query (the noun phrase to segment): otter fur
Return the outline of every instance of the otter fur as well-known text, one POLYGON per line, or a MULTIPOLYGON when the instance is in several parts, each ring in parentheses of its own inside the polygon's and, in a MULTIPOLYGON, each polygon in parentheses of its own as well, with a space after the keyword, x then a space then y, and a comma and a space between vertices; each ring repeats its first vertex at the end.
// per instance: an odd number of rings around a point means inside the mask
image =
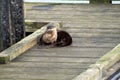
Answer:
POLYGON ((72 37, 70 36, 68 32, 62 30, 58 30, 54 27, 56 26, 48 26, 47 31, 44 33, 43 34, 40 39, 39 41, 39 45, 49 46, 56 47, 62 47, 67 46, 72 44, 72 37))
POLYGON ((58 47, 62 47, 67 46, 72 44, 72 38, 69 34, 68 32, 62 30, 58 30, 57 33, 58 37, 57 35, 57 40, 54 44, 54 46, 58 47))

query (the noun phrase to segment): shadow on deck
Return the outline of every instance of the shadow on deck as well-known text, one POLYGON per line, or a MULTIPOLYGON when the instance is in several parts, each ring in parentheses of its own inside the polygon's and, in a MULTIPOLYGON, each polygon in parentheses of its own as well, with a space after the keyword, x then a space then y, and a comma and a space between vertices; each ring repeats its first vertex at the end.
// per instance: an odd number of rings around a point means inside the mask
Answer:
POLYGON ((26 15, 26 19, 32 20, 43 21, 59 21, 63 23, 63 29, 67 31, 72 35, 73 39, 73 43, 71 46, 60 48, 40 49, 39 49, 35 46, 11 62, 11 63, 3 65, 0 65, 0 80, 50 80, 71 80, 82 72, 86 70, 89 66, 90 65, 94 63, 102 56, 107 52, 109 51, 119 43, 120 43, 120 5, 81 5, 77 4, 71 5, 73 4, 66 5, 68 4, 53 5, 46 9, 42 4, 42 8, 41 9, 41 4, 26 4, 26 11, 27 9, 26 15))

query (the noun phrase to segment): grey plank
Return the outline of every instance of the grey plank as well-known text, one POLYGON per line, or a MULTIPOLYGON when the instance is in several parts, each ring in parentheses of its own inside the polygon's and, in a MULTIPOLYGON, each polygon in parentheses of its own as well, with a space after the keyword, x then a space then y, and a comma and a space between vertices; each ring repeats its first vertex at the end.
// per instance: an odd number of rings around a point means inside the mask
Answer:
POLYGON ((22 67, 27 68, 39 68, 43 69, 41 68, 46 69, 50 69, 48 68, 53 69, 82 69, 80 70, 88 68, 88 66, 91 64, 87 63, 88 64, 80 63, 73 63, 75 62, 71 63, 57 63, 47 62, 49 63, 45 62, 47 63, 43 62, 44 63, 40 62, 35 62, 31 64, 31 62, 17 62, 13 61, 12 63, 5 65, 0 65, 2 69, 3 67, 10 68, 24 68, 22 67))
POLYGON ((117 28, 119 29, 117 29, 113 26, 115 29, 111 28, 111 30, 109 25, 109 29, 102 29, 94 28, 96 29, 92 28, 94 29, 87 28, 89 29, 85 29, 79 28, 81 29, 77 28, 78 29, 72 28, 66 28, 66 32, 67 31, 71 33, 74 33, 72 32, 77 33, 95 33, 108 34, 106 33, 111 34, 109 33, 114 34, 120 34, 119 30, 120 30, 118 26, 117 28))
POLYGON ((120 38, 116 38, 104 37, 103 38, 97 37, 98 38, 93 37, 89 37, 87 38, 83 37, 79 38, 73 38, 75 37, 72 38, 74 42, 81 42, 79 43, 85 42, 98 43, 119 43, 120 42, 120 38))
POLYGON ((12 67, 14 68, 11 67, 9 68, 6 67, 6 69, 0 69, 1 72, 2 70, 2 73, 0 73, 0 78, 2 74, 3 75, 9 75, 11 73, 16 74, 20 74, 20 75, 24 74, 37 75, 44 75, 42 74, 47 75, 51 75, 49 74, 56 75, 54 74, 61 75, 77 75, 81 72, 84 72, 82 71, 86 69, 85 68, 81 69, 69 69, 55 68, 40 68, 42 67, 38 68, 40 67, 36 68, 28 68, 30 67, 24 68, 20 68, 19 66, 19 69, 17 68, 12 67))
POLYGON ((44 57, 58 57, 71 58, 81 58, 79 57, 84 58, 90 58, 88 57, 93 58, 99 58, 99 56, 101 56, 107 51, 102 51, 103 53, 102 52, 101 54, 101 50, 96 51, 92 50, 94 51, 65 51, 59 52, 61 51, 56 52, 52 52, 42 51, 34 51, 36 52, 32 51, 30 51, 27 55, 27 53, 24 55, 22 56, 25 56, 30 57, 28 56, 35 57, 41 57, 39 56, 44 57), (88 54, 89 53, 91 54, 88 54))
POLYGON ((83 63, 93 63, 98 59, 96 58, 70 58, 66 57, 68 58, 60 57, 27 57, 23 56, 15 59, 18 61, 22 61, 35 62, 51 62, 58 63, 56 62, 61 63, 59 62, 63 63, 67 63, 66 62, 70 63, 73 62, 71 63, 75 62, 78 63, 76 62, 83 63))
POLYGON ((116 34, 108 33, 110 34, 106 33, 108 34, 95 33, 96 34, 92 33, 70 33, 71 36, 76 37, 99 37, 103 38, 104 37, 109 37, 107 38, 112 37, 113 39, 116 38, 120 38, 120 34, 116 34))
MULTIPOLYGON (((111 15, 110 16, 109 15, 101 15, 101 16, 99 15, 98 17, 97 15, 88 15, 88 16, 85 16, 85 15, 68 15, 68 14, 64 14, 64 15, 53 15, 53 14, 50 15, 50 14, 44 15, 44 14, 35 14, 35 13, 33 13, 26 16, 26 17, 29 17, 29 15, 32 17, 34 17, 34 18, 42 18, 42 19, 45 18, 46 19, 47 18, 47 19, 50 19, 50 18, 58 18, 59 19, 60 18, 60 19, 86 19, 87 20, 88 19, 88 20, 91 19, 91 20, 96 20, 97 17, 97 20, 120 20, 119 16, 113 15, 112 16, 111 15), (35 15, 41 15, 41 16, 35 16, 35 15), (64 16, 66 16, 65 18, 64 16), (88 18, 89 18, 89 19, 88 18)), ((40 13, 38 12, 38 13, 40 13)))
POLYGON ((14 79, 23 79, 21 80, 26 79, 30 79, 37 80, 35 79, 40 80, 40 79, 43 80, 58 80, 56 79, 63 80, 69 80, 69 79, 74 77, 77 75, 70 75, 60 74, 62 75, 58 74, 47 74, 49 75, 45 74, 47 75, 43 74, 39 75, 33 74, 35 75, 31 74, 20 74, 22 75, 18 74, 4 74, 6 75, 2 74, 1 73, 0 78, 5 79, 6 78, 10 78, 10 79, 14 77, 14 79))
POLYGON ((117 46, 117 43, 100 43, 94 42, 96 43, 92 42, 80 42, 82 43, 78 42, 74 42, 71 46, 84 47, 99 47, 97 48, 101 47, 105 47, 103 48, 107 47, 111 47, 109 48, 117 46))

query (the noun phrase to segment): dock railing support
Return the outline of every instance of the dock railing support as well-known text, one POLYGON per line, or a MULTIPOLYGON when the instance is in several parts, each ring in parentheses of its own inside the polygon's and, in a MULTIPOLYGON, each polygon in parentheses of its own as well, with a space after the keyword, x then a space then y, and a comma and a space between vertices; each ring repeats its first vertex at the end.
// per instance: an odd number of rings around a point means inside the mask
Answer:
POLYGON ((23 5, 23 0, 1 0, 0 5, 0 51, 2 51, 14 44, 19 41, 23 38, 25 37, 25 33, 24 22, 23 5))

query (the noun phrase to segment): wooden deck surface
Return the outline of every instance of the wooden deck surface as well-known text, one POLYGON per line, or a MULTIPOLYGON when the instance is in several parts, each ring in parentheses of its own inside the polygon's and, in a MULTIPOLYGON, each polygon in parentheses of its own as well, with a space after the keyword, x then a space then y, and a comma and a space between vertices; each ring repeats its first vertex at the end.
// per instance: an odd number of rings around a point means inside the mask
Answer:
POLYGON ((71 46, 60 48, 40 49, 36 46, 26 52, 22 55, 17 58, 10 63, 8 64, 0 65, 0 80, 71 80, 82 72, 87 69, 89 65, 94 63, 102 56, 107 52, 109 51, 119 43, 120 43, 120 5, 83 5, 75 4, 77 5, 69 4, 70 5, 64 4, 50 5, 32 4, 27 4, 26 7, 27 11, 26 12, 26 18, 24 18, 28 20, 47 21, 61 21, 63 24, 63 29, 67 31, 72 35, 73 39, 73 43, 71 46), (44 6, 48 6, 47 8, 44 6))

